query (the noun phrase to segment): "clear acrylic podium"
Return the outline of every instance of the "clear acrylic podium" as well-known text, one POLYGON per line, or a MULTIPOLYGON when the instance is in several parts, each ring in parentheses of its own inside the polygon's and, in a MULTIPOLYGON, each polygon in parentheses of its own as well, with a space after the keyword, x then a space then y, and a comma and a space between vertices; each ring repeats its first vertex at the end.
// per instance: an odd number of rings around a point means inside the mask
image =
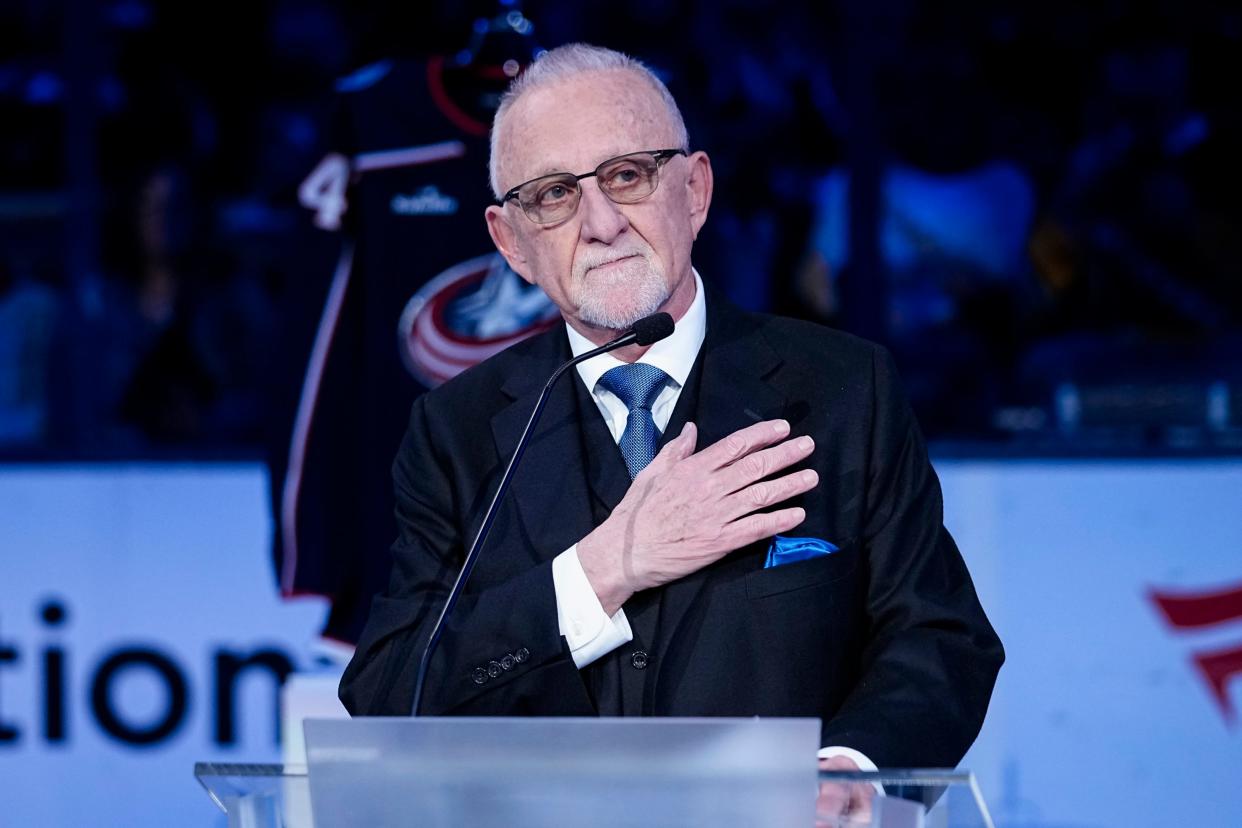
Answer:
POLYGON ((228 814, 229 828, 334 828, 338 826, 547 826, 551 825, 630 826, 709 826, 832 825, 885 828, 993 828, 974 777, 961 771, 889 770, 877 772, 817 772, 818 719, 377 719, 306 721, 307 766, 198 763, 194 772, 217 805, 228 814), (888 796, 875 798, 870 820, 817 821, 814 804, 820 784, 861 783, 881 783, 888 796))

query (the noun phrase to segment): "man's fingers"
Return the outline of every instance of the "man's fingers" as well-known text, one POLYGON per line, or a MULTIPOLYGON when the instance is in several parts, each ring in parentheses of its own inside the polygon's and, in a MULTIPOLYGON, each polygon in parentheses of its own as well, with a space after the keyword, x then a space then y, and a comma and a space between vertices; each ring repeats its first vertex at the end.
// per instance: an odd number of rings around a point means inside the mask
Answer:
POLYGON ((837 824, 837 818, 847 813, 850 802, 850 797, 847 785, 839 782, 820 782, 816 805, 816 817, 820 824, 837 824))
MULTIPOLYGON (((836 782, 822 781, 820 785, 820 793, 817 805, 817 824, 830 825, 860 825, 869 824, 872 818, 872 804, 876 794, 874 786, 864 782, 836 782)), ((819 760, 820 770, 854 771, 861 770, 853 760, 841 755, 819 760)))
POLYGON ((746 455, 721 471, 725 481, 725 491, 735 492, 743 489, 753 483, 804 460, 814 451, 815 445, 813 439, 808 436, 801 436, 746 455))
POLYGON ((792 507, 771 512, 752 514, 734 521, 726 526, 725 530, 729 539, 728 543, 729 549, 738 549, 762 539, 786 532, 801 524, 806 518, 805 510, 800 507, 792 507))
POLYGON ((767 508, 814 489, 820 479, 814 470, 807 469, 772 480, 755 483, 728 497, 726 518, 731 520, 761 509, 767 508))
POLYGON ((733 463, 758 449, 768 446, 788 436, 790 429, 789 423, 782 419, 760 422, 734 432, 699 452, 696 458, 710 470, 718 469, 733 463))
POLYGON ((871 819, 873 801, 876 795, 876 790, 872 785, 863 783, 853 783, 850 789, 850 797, 849 812, 861 820, 866 821, 871 819))
POLYGON ((824 781, 820 783, 816 805, 816 826, 841 826, 854 825, 861 826, 870 825, 872 818, 872 800, 875 790, 869 785, 854 783, 824 781), (866 795, 865 791, 871 791, 871 796, 866 795))

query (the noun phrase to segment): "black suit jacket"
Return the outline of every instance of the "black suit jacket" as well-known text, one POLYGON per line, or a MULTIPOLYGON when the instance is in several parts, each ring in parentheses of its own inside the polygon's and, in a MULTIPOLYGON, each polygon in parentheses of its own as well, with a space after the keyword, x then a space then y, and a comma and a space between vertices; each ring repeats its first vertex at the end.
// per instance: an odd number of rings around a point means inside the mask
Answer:
MULTIPOLYGON (((979 604, 969 574, 943 523, 940 488, 888 354, 876 345, 808 323, 741 312, 709 292, 706 339, 668 430, 690 417, 699 426, 701 448, 756 420, 785 417, 797 434, 811 434, 818 445, 806 464, 820 474, 819 487, 801 498, 808 519, 790 534, 826 539, 841 550, 823 557, 764 570, 766 541, 734 552, 712 566, 632 600, 659 613, 646 635, 650 659, 643 674, 643 714, 689 716, 814 716, 823 719, 822 744, 858 748, 881 766, 955 766, 977 734, 1004 654, 979 604)), ((578 671, 559 632, 550 560, 589 533, 629 484, 621 455, 576 374, 556 388, 469 584, 433 659, 423 703, 425 713, 452 715, 595 715, 598 711, 590 670, 578 671), (492 661, 504 667, 479 681, 492 661)), ((571 353, 560 327, 509 349, 417 400, 394 469, 399 532, 389 590, 375 599, 367 627, 341 683, 341 699, 354 715, 407 715, 421 651, 480 519, 545 380, 571 353)))

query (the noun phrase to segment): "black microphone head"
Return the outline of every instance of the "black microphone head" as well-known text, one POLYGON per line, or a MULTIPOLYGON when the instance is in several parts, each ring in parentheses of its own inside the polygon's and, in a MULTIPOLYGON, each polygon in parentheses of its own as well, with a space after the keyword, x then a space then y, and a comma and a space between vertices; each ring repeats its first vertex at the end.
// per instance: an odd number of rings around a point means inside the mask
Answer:
POLYGON ((635 337, 635 344, 642 346, 648 346, 665 338, 672 334, 675 326, 670 313, 660 312, 648 316, 638 321, 631 327, 635 337))

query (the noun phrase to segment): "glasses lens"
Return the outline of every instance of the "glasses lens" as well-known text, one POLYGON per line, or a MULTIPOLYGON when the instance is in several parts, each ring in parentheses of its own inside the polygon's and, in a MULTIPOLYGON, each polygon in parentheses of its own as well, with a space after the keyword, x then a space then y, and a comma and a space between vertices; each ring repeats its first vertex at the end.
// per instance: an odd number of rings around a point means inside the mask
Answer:
POLYGON ((572 214, 576 208, 580 193, 577 180, 571 175, 560 175, 541 178, 524 185, 518 193, 518 200, 523 210, 531 220, 537 223, 551 223, 562 220, 572 214))
POLYGON ((634 203, 651 195, 657 186, 658 164, 654 156, 649 153, 641 153, 614 159, 600 166, 597 171, 599 186, 609 198, 618 203, 634 203))

